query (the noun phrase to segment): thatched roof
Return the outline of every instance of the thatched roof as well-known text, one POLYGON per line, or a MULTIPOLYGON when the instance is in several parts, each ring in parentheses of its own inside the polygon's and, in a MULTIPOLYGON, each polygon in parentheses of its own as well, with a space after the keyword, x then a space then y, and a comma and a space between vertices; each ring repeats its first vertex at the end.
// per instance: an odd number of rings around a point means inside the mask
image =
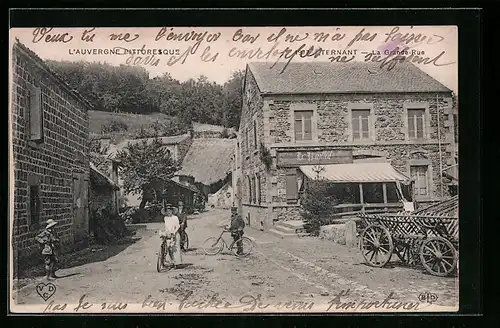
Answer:
POLYGON ((110 143, 109 146, 108 155, 111 159, 115 158, 119 151, 121 151, 126 148, 130 144, 136 144, 141 143, 145 141, 149 144, 153 143, 154 140, 157 139, 165 146, 170 145, 175 145, 180 143, 184 141, 189 138, 190 138, 190 134, 185 134, 181 135, 164 137, 152 138, 134 139, 130 139, 124 140, 116 144, 110 143))
POLYGON ((234 153, 235 139, 207 138, 196 138, 193 142, 183 161, 181 170, 176 175, 192 176, 196 182, 206 185, 211 185, 225 179, 232 170, 232 157, 234 153))
POLYGON ((90 172, 91 182, 97 184, 101 186, 106 186, 110 188, 115 190, 119 190, 120 189, 118 185, 105 174, 98 169, 97 168, 91 161, 90 164, 90 172))

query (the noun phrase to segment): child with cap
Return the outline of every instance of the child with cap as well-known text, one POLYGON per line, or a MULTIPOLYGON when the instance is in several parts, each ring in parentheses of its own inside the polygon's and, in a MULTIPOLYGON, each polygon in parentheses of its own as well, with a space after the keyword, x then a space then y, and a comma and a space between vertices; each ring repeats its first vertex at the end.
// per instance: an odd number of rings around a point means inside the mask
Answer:
POLYGON ((42 251, 42 255, 44 258, 46 274, 47 280, 58 278, 55 274, 57 258, 55 254, 55 247, 59 240, 56 236, 52 228, 58 223, 52 219, 47 220, 45 229, 41 233, 36 236, 36 241, 40 243, 43 247, 42 251))

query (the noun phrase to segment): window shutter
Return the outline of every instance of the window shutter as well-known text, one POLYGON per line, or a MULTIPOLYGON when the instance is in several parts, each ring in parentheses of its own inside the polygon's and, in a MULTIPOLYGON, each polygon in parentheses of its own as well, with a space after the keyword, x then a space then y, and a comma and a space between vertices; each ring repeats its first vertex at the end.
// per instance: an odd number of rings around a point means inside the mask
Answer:
POLYGON ((34 87, 30 90, 29 99, 30 104, 29 108, 30 130, 30 140, 39 142, 43 140, 43 124, 42 120, 43 118, 43 114, 41 96, 42 95, 40 87, 34 87))
POLYGON ((297 174, 297 171, 294 167, 293 169, 288 169, 286 173, 286 194, 287 202, 295 202, 298 198, 297 174))

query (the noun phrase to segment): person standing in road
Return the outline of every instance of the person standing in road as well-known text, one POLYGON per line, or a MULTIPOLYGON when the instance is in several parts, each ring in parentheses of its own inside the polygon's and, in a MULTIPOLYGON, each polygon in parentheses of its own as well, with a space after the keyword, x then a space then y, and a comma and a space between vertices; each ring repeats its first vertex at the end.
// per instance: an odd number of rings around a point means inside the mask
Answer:
POLYGON ((231 221, 229 229, 233 238, 234 241, 237 242, 237 254, 243 254, 243 244, 240 239, 241 239, 244 233, 245 223, 243 219, 239 213, 238 215, 238 211, 237 207, 232 206, 234 207, 231 207, 231 221))
POLYGON ((169 250, 169 255, 170 259, 174 265, 175 268, 177 268, 179 264, 182 264, 182 258, 180 244, 180 239, 179 230, 180 226, 179 222, 179 218, 173 214, 173 208, 170 206, 166 206, 168 207, 162 209, 161 213, 164 215, 165 231, 167 238, 173 238, 172 246, 169 250))
POLYGON ((36 241, 41 244, 43 248, 41 253, 44 258, 46 275, 47 280, 59 278, 55 275, 57 261, 56 252, 56 248, 59 240, 52 228, 58 223, 52 219, 47 220, 45 229, 39 234, 35 238, 36 241))

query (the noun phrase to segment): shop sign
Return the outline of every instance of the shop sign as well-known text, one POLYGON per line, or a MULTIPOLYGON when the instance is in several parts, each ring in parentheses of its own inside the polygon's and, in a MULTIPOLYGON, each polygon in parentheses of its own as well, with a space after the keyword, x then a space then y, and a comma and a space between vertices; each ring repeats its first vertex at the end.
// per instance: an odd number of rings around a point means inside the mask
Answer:
POLYGON ((320 150, 302 151, 304 150, 296 151, 282 151, 277 152, 277 165, 281 167, 291 167, 303 165, 320 165, 353 163, 353 156, 351 150, 340 150, 320 150))

